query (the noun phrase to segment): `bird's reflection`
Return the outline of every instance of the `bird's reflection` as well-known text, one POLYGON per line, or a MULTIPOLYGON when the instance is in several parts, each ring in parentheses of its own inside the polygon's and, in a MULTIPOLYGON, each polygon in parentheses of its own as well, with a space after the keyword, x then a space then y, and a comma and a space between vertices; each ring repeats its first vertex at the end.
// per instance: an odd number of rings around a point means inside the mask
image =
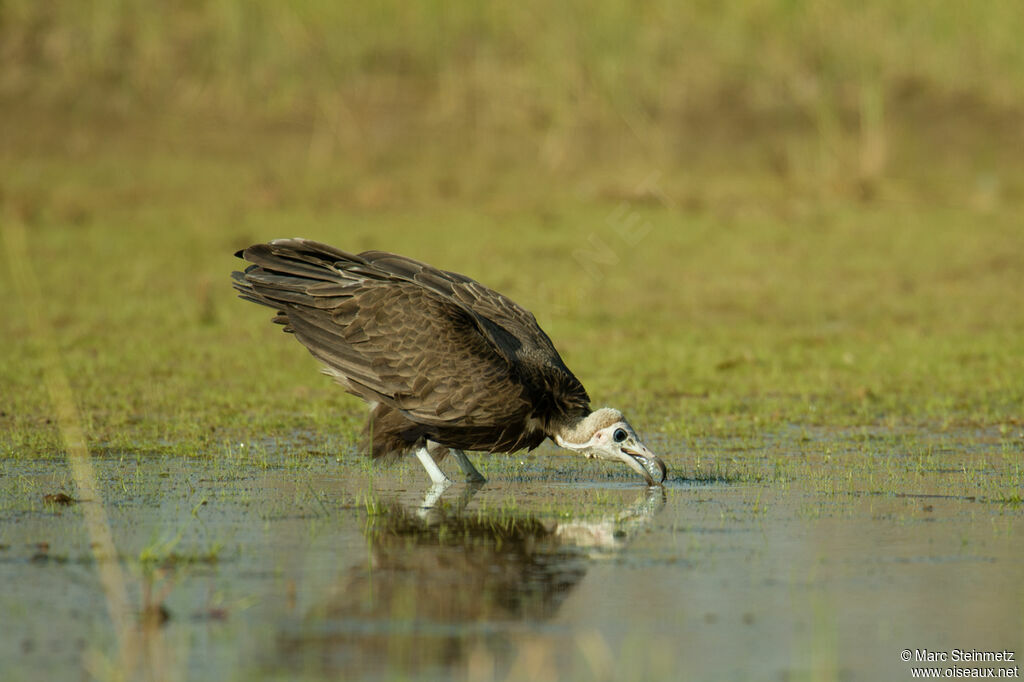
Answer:
POLYGON ((325 673, 360 674, 433 671, 439 674, 459 665, 471 652, 483 651, 496 664, 507 663, 515 635, 552 627, 546 624, 592 565, 592 553, 618 553, 638 530, 649 523, 666 503, 663 488, 650 488, 616 514, 597 520, 547 519, 538 514, 466 509, 478 487, 466 487, 448 503, 430 492, 424 505, 410 507, 394 502, 369 519, 366 535, 370 545, 370 562, 343 574, 322 604, 303 615, 301 622, 283 628, 279 636, 280 654, 306 669, 311 665, 325 673))

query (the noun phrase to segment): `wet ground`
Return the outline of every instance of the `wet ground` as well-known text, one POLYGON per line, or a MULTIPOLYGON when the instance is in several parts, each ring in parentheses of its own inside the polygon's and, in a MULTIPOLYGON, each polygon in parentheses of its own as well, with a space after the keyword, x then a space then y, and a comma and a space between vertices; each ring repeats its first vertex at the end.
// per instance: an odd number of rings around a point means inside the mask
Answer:
MULTIPOLYGON (((901 652, 1024 651, 1024 511, 1020 503, 1020 452, 965 433, 977 452, 939 457, 958 466, 926 466, 864 456, 801 462, 786 475, 759 481, 724 475, 684 479, 689 462, 677 465, 664 489, 648 489, 624 471, 551 454, 478 460, 491 481, 478 489, 457 483, 438 497, 415 462, 382 472, 322 456, 238 452, 217 460, 126 455, 96 457, 97 474, 139 630, 132 678, 174 680, 499 679, 901 680, 926 663, 901 661, 901 652), (1006 478, 1017 481, 1017 498, 1006 494, 1006 478), (986 479, 995 476, 1003 481, 996 496, 986 479)), ((116 679, 123 671, 81 511, 95 500, 78 500, 66 465, 61 460, 0 462, 0 664, 4 680, 116 679)), ((939 662, 942 667, 1016 667, 1017 663, 939 662)))

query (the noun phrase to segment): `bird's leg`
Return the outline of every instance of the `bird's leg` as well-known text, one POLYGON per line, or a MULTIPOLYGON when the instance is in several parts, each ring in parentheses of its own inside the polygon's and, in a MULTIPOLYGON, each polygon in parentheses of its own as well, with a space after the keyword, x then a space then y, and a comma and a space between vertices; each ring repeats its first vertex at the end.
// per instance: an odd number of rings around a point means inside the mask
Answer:
POLYGON ((428 473, 435 487, 445 484, 451 484, 450 480, 439 467, 425 446, 417 449, 415 454, 428 473))
POLYGON ((450 452, 455 458, 460 468, 465 475, 467 482, 480 483, 486 482, 485 478, 475 467, 463 451, 459 449, 450 448, 450 452))

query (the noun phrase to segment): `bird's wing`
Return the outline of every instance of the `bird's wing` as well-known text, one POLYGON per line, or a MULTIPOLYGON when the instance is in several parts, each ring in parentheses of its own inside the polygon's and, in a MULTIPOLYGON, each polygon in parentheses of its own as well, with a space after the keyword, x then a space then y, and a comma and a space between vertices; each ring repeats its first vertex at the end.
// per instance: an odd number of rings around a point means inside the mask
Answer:
POLYGON ((439 269, 414 259, 383 251, 368 251, 358 254, 361 258, 392 277, 415 282, 459 304, 498 325, 522 341, 543 347, 554 355, 558 355, 551 341, 539 326, 533 314, 505 296, 464 275, 439 269))
POLYGON ((434 425, 458 424, 465 426, 506 423, 511 419, 525 419, 531 411, 531 402, 513 364, 494 347, 478 316, 429 287, 389 275, 361 257, 314 243, 286 240, 251 247, 238 255, 253 263, 242 273, 235 273, 235 286, 245 298, 280 310, 276 321, 285 325, 349 390, 367 399, 389 403, 416 422, 434 425))
POLYGON ((504 357, 534 376, 535 380, 559 395, 560 399, 573 406, 587 406, 589 398, 582 384, 565 365, 550 339, 537 322, 533 314, 507 297, 464 275, 439 269, 414 259, 382 251, 367 251, 358 255, 369 263, 393 277, 415 282, 472 311, 480 320, 482 331, 504 357))

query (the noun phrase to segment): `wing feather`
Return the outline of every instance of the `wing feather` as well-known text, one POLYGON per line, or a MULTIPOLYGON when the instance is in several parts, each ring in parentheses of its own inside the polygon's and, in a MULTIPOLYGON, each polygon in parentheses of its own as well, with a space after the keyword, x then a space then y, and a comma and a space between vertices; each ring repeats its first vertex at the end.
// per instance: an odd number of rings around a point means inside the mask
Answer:
POLYGON ((581 383, 565 365, 550 339, 538 324, 534 315, 505 296, 464 275, 438 269, 417 260, 382 251, 366 251, 358 255, 364 262, 397 278, 417 283, 472 312, 479 318, 482 332, 500 353, 535 381, 548 387, 565 404, 553 406, 554 409, 587 409, 589 397, 581 383))
POLYGON ((489 426, 526 421, 532 408, 529 393, 509 360, 495 348, 482 329, 478 316, 430 287, 387 273, 355 256, 356 268, 331 258, 349 258, 342 251, 311 248, 306 242, 293 249, 290 242, 274 242, 242 251, 243 258, 254 262, 234 282, 242 297, 278 309, 278 317, 306 348, 350 391, 370 401, 389 403, 414 422, 438 426, 489 426))

